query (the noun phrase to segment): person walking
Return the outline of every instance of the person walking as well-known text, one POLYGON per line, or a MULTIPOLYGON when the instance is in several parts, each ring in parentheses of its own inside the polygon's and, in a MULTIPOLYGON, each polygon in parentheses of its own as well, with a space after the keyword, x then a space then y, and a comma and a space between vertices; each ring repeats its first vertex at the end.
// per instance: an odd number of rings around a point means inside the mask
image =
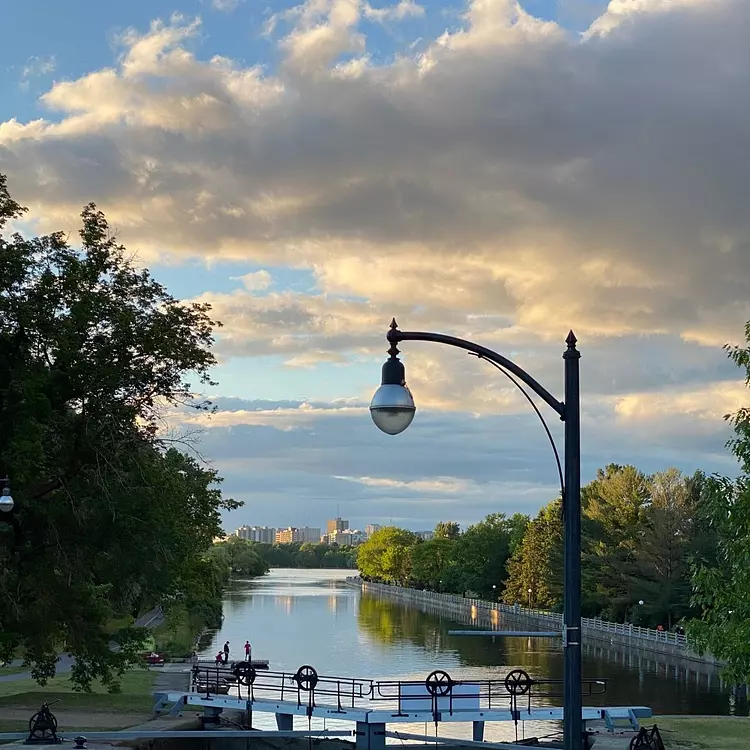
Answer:
POLYGON ((230 650, 229 641, 226 641, 223 647, 224 655, 224 663, 227 664, 229 659, 229 654, 230 650))
POLYGON ((246 661, 250 661, 251 650, 251 646, 249 642, 249 640, 246 640, 244 647, 246 661))

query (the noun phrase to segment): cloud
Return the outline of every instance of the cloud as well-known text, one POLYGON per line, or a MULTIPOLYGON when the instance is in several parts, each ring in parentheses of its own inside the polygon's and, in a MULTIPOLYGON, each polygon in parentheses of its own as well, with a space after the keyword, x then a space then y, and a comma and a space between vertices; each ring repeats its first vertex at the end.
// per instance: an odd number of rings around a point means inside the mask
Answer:
POLYGON ((391 21, 403 20, 410 17, 417 17, 424 16, 425 12, 424 7, 416 3, 415 0, 399 0, 396 4, 382 8, 374 8, 368 3, 364 3, 364 14, 365 18, 381 23, 385 23, 391 21))
POLYGON ((532 331, 557 334, 561 319, 584 335, 668 334, 716 344, 730 338, 750 311, 750 229, 742 197, 745 178, 736 155, 748 149, 746 90, 750 73, 745 42, 750 28, 750 6, 737 0, 640 5, 645 11, 622 13, 633 4, 609 4, 606 35, 597 31, 582 40, 504 0, 470 2, 462 28, 433 40, 421 54, 403 54, 383 65, 367 60, 366 39, 359 29, 363 6, 355 0, 316 0, 296 9, 292 28, 279 42, 285 65, 276 75, 219 57, 202 62, 184 45, 198 38, 198 23, 179 19, 124 36, 124 54, 114 67, 55 84, 42 99, 62 120, 0 125, 0 163, 16 192, 55 228, 65 224, 83 202, 96 197, 126 240, 148 257, 165 253, 292 264, 315 269, 323 291, 384 303, 400 293, 402 301, 426 305, 450 295, 455 308, 507 316, 532 331), (707 52, 698 63, 693 49, 707 52))
MULTIPOLYGON (((365 35, 369 20, 396 20, 409 3, 391 2, 380 15, 360 0, 310 0, 271 18, 266 30, 278 51, 278 66, 246 65, 220 55, 203 60, 201 22, 176 16, 124 34, 112 66, 51 85, 39 102, 52 113, 38 120, 0 122, 0 165, 16 198, 29 205, 40 230, 74 230, 80 206, 96 199, 125 243, 149 263, 199 258, 210 264, 230 259, 253 270, 231 292, 199 294, 224 324, 216 347, 223 364, 245 357, 303 370, 330 365, 367 364, 376 376, 386 348, 383 333, 393 314, 404 328, 438 330, 477 340, 510 355, 556 393, 562 393, 562 338, 573 327, 581 343, 588 472, 607 461, 726 468, 724 411, 742 401, 744 391, 728 383, 738 374, 718 347, 739 337, 750 314, 750 219, 747 211, 745 154, 750 153, 750 4, 746 0, 612 1, 582 35, 538 19, 513 0, 474 0, 465 4, 458 25, 430 40, 422 27, 418 49, 405 40, 396 54, 381 59, 365 35), (311 272, 314 282, 305 294, 283 288, 283 267, 311 272)), ((419 410, 413 428, 394 444, 364 431, 369 394, 340 389, 345 400, 335 406, 293 404, 222 411, 207 432, 207 450, 230 468, 236 490, 247 493, 247 476, 258 477, 264 498, 340 498, 343 486, 376 513, 373 497, 387 489, 334 479, 338 476, 393 479, 387 498, 415 503, 427 496, 407 487, 438 474, 480 484, 471 513, 496 507, 492 492, 512 494, 513 481, 546 488, 533 497, 547 496, 556 479, 544 437, 512 385, 482 363, 441 347, 410 344, 401 347, 419 410), (486 489, 494 471, 504 476, 502 488, 486 489)), ((410 510, 420 525, 432 511, 410 510)))
POLYGON ((32 56, 29 57, 21 70, 20 87, 23 89, 28 89, 31 79, 47 75, 55 71, 56 67, 56 59, 54 54, 46 57, 32 56))
POLYGON ((382 477, 358 477, 338 476, 334 478, 344 481, 351 482, 370 488, 393 490, 404 490, 426 494, 459 494, 463 495, 469 492, 476 491, 475 483, 452 477, 437 477, 406 482, 399 480, 382 477))
MULTIPOLYGON (((370 522, 398 522, 412 529, 432 528, 438 520, 454 519, 467 526, 491 512, 532 513, 559 493, 554 462, 544 434, 532 413, 466 419, 466 415, 420 410, 409 430, 395 438, 383 435, 373 426, 364 404, 255 402, 238 399, 216 399, 221 412, 209 422, 200 450, 216 458, 215 466, 224 477, 227 494, 248 500, 248 507, 232 515, 227 523, 233 528, 245 522, 276 524, 309 522, 313 526, 336 514, 336 507, 360 529, 370 522)), ((597 468, 611 462, 634 462, 647 473, 675 464, 684 470, 732 471, 732 462, 722 448, 727 436, 726 424, 715 420, 660 421, 660 430, 654 431, 656 419, 635 430, 622 423, 612 426, 614 403, 587 404, 583 425, 583 482, 593 480, 597 468)))
POLYGON ((272 284, 272 277, 270 273, 264 269, 258 271, 249 273, 239 277, 232 277, 232 280, 240 280, 245 288, 247 290, 252 292, 265 290, 272 284))
POLYGON ((211 0, 211 7, 216 10, 228 13, 234 11, 239 5, 241 0, 211 0))

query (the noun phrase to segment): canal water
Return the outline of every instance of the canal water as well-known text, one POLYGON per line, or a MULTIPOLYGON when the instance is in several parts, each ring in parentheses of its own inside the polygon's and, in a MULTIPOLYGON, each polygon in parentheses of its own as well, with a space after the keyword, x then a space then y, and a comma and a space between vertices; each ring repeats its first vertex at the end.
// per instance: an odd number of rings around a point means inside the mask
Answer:
MULTIPOLYGON (((447 635, 458 623, 392 600, 363 593, 342 583, 351 570, 318 570, 274 569, 264 578, 234 582, 225 597, 223 627, 203 641, 202 658, 212 658, 229 639, 232 659, 244 658, 243 645, 246 639, 252 643, 254 659, 269 659, 271 670, 295 672, 303 663, 314 666, 320 674, 386 680, 422 680, 434 669, 446 670, 454 679, 502 679, 510 669, 523 668, 534 677, 561 679, 563 659, 560 642, 544 639, 464 637, 447 635)), ((584 654, 584 677, 608 678, 606 694, 583 700, 591 705, 647 705, 658 715, 748 713, 734 705, 728 690, 715 678, 709 682, 692 676, 666 676, 657 663, 620 656, 614 660, 584 654)), ((485 739, 492 741, 512 739, 516 730, 510 725, 486 725, 485 739)), ((442 735, 470 737, 471 727, 443 724, 439 730, 442 735)), ((253 724, 261 728, 273 726, 273 716, 255 715, 253 724)), ((425 726, 401 725, 404 732, 424 733, 425 726)), ((526 725, 522 730, 527 735, 540 733, 540 728, 526 725)))

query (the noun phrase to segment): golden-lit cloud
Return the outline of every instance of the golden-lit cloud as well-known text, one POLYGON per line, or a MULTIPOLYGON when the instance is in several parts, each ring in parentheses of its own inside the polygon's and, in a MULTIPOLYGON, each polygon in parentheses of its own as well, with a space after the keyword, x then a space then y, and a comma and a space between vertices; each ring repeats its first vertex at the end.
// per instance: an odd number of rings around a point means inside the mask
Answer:
MULTIPOLYGON (((236 259, 313 269, 324 293, 364 297, 377 309, 394 302, 500 315, 542 335, 556 335, 567 325, 590 337, 664 333, 714 345, 731 338, 750 311, 750 262, 740 154, 748 149, 746 91, 750 82, 747 46, 750 6, 741 0, 614 2, 582 39, 553 23, 536 20, 512 0, 475 0, 467 4, 462 27, 434 39, 423 51, 378 64, 369 59, 361 21, 376 12, 357 0, 306 2, 284 15, 285 31, 273 30, 285 60, 276 73, 216 56, 203 61, 195 54, 201 22, 178 16, 120 36, 121 54, 112 67, 56 83, 41 98, 58 119, 0 123, 0 168, 9 173, 11 186, 46 228, 67 227, 81 204, 96 198, 126 241, 148 259, 168 256, 236 259), (340 55, 354 54, 342 76, 340 55)), ((383 10, 398 20, 419 6, 401 1, 383 10)))

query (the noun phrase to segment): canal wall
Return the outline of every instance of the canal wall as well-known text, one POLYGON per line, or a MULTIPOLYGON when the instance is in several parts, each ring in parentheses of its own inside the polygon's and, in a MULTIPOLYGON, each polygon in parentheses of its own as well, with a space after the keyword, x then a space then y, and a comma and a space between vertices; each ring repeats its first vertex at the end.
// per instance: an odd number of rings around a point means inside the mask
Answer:
MULTIPOLYGON (((445 594, 364 581, 358 577, 347 578, 347 584, 359 588, 363 591, 384 596, 410 604, 425 611, 447 616, 458 622, 490 630, 536 630, 543 631, 562 630, 562 618, 560 614, 464 597, 452 594, 445 594)), ((696 665, 701 665, 700 672, 714 674, 717 678, 722 664, 710 654, 698 655, 689 649, 684 636, 627 625, 582 617, 582 640, 584 645, 597 644, 651 654, 659 654, 663 662, 684 671, 696 670, 696 665)))

